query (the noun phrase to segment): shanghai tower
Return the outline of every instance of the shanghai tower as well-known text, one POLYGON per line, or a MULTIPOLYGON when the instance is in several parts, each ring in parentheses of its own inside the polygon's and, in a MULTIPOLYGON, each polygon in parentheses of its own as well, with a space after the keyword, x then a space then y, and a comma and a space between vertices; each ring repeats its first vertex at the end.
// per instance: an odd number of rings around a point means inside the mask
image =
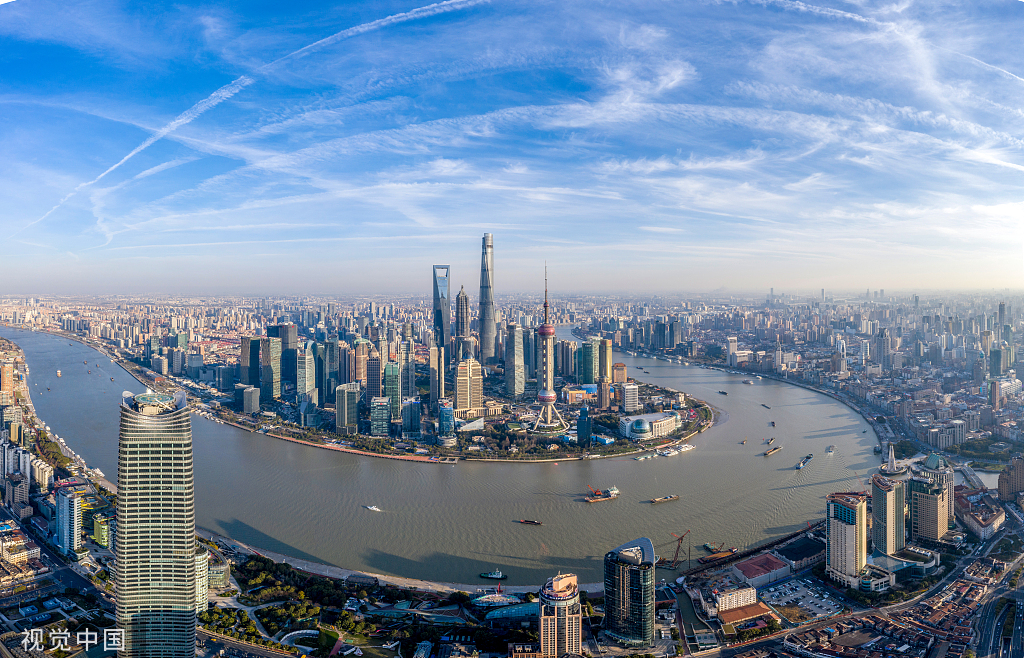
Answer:
POLYGON ((479 314, 479 327, 481 358, 481 364, 494 364, 495 356, 495 342, 496 336, 495 313, 493 291, 494 266, 493 259, 493 235, 485 232, 482 242, 482 253, 480 287, 479 314))

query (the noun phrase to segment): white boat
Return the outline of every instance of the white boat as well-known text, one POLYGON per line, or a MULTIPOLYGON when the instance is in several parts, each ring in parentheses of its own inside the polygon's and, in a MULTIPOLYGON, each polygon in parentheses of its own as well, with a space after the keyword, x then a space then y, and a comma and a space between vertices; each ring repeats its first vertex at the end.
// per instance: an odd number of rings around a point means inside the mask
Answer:
POLYGON ((691 444, 686 444, 684 445, 679 447, 679 452, 684 452, 689 451, 695 449, 695 446, 691 444))
POLYGON ((378 507, 374 505, 369 505, 371 506, 363 506, 367 509, 371 511, 377 512, 381 512, 382 510, 378 507))

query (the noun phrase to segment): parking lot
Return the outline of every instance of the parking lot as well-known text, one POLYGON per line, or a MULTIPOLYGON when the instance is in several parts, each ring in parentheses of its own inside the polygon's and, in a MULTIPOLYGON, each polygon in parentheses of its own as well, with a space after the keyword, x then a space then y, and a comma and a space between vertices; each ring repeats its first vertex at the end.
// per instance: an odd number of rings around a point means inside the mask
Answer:
POLYGON ((772 606, 792 623, 800 623, 819 618, 826 617, 839 612, 843 609, 842 603, 836 601, 830 593, 813 579, 799 578, 760 590, 761 599, 772 606))

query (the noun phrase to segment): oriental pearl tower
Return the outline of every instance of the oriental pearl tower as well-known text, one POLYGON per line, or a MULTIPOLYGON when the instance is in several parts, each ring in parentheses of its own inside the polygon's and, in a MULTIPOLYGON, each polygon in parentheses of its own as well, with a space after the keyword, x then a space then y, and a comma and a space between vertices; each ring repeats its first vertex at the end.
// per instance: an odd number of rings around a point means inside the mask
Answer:
POLYGON ((567 425, 554 405, 557 398, 554 388, 554 347, 555 327, 549 322, 548 311, 549 311, 546 266, 545 269, 545 281, 544 322, 536 331, 541 342, 541 354, 539 366, 540 370, 538 384, 540 388, 537 399, 541 406, 537 421, 533 427, 534 431, 542 428, 547 431, 556 431, 565 429, 567 425))

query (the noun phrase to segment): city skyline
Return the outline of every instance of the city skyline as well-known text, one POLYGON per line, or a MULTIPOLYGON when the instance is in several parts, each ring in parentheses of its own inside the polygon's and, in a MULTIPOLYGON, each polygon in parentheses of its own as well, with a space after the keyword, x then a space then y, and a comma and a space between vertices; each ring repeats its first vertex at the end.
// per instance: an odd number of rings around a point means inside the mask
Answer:
POLYGON ((10 287, 43 293, 182 292, 205 294, 288 294, 345 289, 353 271, 379 272, 362 283, 368 293, 422 290, 427 265, 450 262, 453 282, 475 288, 475 242, 484 231, 496 234, 497 294, 536 289, 532 273, 546 259, 563 290, 660 292, 807 286, 857 290, 899 280, 909 287, 976 290, 992 282, 1019 288, 1024 261, 1015 178, 1023 166, 1019 101, 1024 88, 1009 39, 1024 17, 1020 3, 995 3, 974 7, 790 2, 603 7, 566 3, 538 5, 456 0, 440 3, 345 4, 315 14, 292 6, 256 9, 224 3, 124 9, 104 2, 65 9, 56 23, 47 2, 0 4, 0 34, 7 57, 0 134, 5 142, 3 233, 13 248, 10 287))

